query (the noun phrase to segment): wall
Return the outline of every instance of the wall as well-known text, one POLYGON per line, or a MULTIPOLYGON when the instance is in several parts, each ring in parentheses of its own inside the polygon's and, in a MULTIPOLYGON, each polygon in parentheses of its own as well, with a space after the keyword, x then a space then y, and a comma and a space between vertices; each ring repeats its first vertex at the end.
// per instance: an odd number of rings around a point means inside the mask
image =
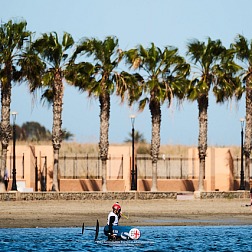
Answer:
MULTIPOLYGON (((34 145, 36 146, 22 145, 16 145, 16 169, 17 173, 16 174, 17 186, 19 191, 31 190, 35 190, 35 167, 37 162, 38 171, 39 175, 38 179, 40 180, 40 176, 43 171, 45 158, 46 156, 47 162, 47 190, 50 190, 52 185, 53 156, 53 150, 52 146, 34 145)), ((10 145, 7 152, 7 168, 9 173, 10 179, 8 187, 8 190, 10 190, 12 186, 12 181, 13 159, 13 147, 10 145)), ((41 190, 41 185, 38 181, 38 190, 41 190)))
MULTIPOLYGON (((176 192, 10 192, 6 193, 0 193, 0 201, 27 201, 60 200, 121 200, 133 200, 138 199, 142 200, 157 199, 172 199, 176 201, 178 193, 176 192)), ((201 199, 249 199, 250 195, 248 191, 239 191, 235 192, 206 192, 194 193, 194 198, 201 199)))
MULTIPOLYGON (((25 185, 19 191, 35 190, 35 165, 37 161, 38 171, 39 175, 43 174, 44 169, 45 157, 47 157, 47 170, 46 174, 47 184, 47 191, 50 191, 52 187, 53 163, 53 150, 52 146, 42 146, 38 145, 32 146, 26 146, 16 145, 16 152, 17 183, 25 185), (23 167, 22 162, 24 162, 25 167, 23 175, 23 167), (24 161, 22 158, 24 155, 24 161)), ((239 181, 234 179, 233 170, 233 162, 231 154, 228 148, 208 148, 206 160, 206 175, 204 183, 205 191, 230 191, 239 189, 239 181)), ((118 157, 123 156, 123 166, 120 158, 109 168, 107 174, 110 179, 107 179, 107 190, 125 192, 130 191, 131 185, 130 180, 131 176, 130 172, 131 166, 131 146, 125 146, 113 145, 109 147, 109 155, 118 157), (123 179, 118 179, 118 175, 123 173, 123 179)), ((188 153, 188 157, 191 161, 188 168, 188 179, 158 179, 157 184, 158 190, 163 192, 180 191, 197 191, 198 187, 199 161, 197 148, 191 148, 188 153)), ((59 183, 60 191, 64 192, 89 191, 101 191, 101 179, 60 179, 59 183)), ((138 179, 138 192, 151 191, 152 179, 138 179)), ((10 170, 12 170, 12 146, 9 146, 7 164, 10 170)), ((41 191, 41 185, 38 181, 38 191, 41 191)), ((12 182, 10 179, 9 188, 10 191, 12 182)))
MULTIPOLYGON (((206 158, 205 176, 205 180, 204 187, 205 191, 227 191, 234 190, 234 184, 233 163, 233 159, 231 154, 229 148, 208 148, 206 158)), ((199 173, 199 163, 198 152, 197 148, 191 148, 188 152, 188 157, 193 161, 189 166, 189 174, 192 175, 188 178, 194 179, 198 179, 199 173)))

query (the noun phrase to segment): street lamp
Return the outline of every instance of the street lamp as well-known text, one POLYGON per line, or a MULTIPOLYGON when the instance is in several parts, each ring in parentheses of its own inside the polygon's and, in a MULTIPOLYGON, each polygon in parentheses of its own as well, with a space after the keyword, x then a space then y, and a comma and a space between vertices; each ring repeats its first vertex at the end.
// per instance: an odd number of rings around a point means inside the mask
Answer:
POLYGON ((13 120, 13 169, 12 173, 13 175, 12 186, 11 190, 13 191, 17 191, 16 176, 16 155, 15 151, 16 137, 16 128, 15 124, 17 113, 18 112, 11 112, 13 120))
POLYGON ((131 172, 131 190, 137 190, 137 185, 136 178, 135 174, 136 176, 135 167, 135 159, 134 142, 135 138, 134 140, 135 135, 134 130, 135 115, 131 115, 130 118, 131 118, 132 130, 132 160, 131 165, 132 163, 131 172))
POLYGON ((244 130, 244 125, 245 119, 243 118, 240 119, 241 125, 241 164, 240 179, 240 190, 245 190, 244 179, 244 173, 243 160, 244 150, 243 139, 244 133, 243 128, 244 130))

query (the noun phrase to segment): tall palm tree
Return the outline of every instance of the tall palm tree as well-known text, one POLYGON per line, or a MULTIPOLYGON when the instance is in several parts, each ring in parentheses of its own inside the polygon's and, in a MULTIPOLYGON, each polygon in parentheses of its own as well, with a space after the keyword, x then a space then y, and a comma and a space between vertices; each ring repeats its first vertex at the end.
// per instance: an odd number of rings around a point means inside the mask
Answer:
POLYGON ((68 74, 67 79, 82 92, 87 91, 89 97, 99 98, 100 107, 100 130, 99 153, 102 163, 102 190, 107 192, 107 165, 109 142, 108 138, 109 134, 110 106, 110 102, 111 96, 114 92, 121 96, 122 102, 124 99, 124 95, 131 80, 131 75, 125 72, 118 73, 117 68, 123 56, 123 51, 119 47, 118 38, 109 36, 102 41, 95 38, 85 39, 78 45, 73 55, 73 61, 70 67, 72 70, 68 74), (81 62, 75 63, 76 58, 84 55, 86 60, 90 60, 90 62, 81 62))
POLYGON ((64 89, 63 80, 66 74, 67 65, 69 64, 70 56, 69 52, 74 43, 72 36, 68 33, 64 32, 62 39, 60 42, 56 31, 48 34, 44 34, 33 43, 32 50, 39 55, 38 56, 45 66, 44 70, 42 74, 42 81, 39 86, 36 86, 30 89, 34 90, 37 88, 41 88, 44 90, 44 94, 42 95, 42 99, 44 98, 53 105, 53 116, 52 137, 52 141, 54 153, 53 179, 52 190, 57 192, 59 189, 58 181, 59 171, 59 152, 61 145, 63 135, 62 130, 62 121, 63 99, 64 89))
POLYGON ((246 96, 245 101, 246 111, 246 115, 245 138, 244 145, 245 165, 244 179, 245 185, 245 189, 248 190, 251 188, 249 183, 250 179, 250 156, 252 145, 251 147, 252 135, 252 40, 248 41, 245 37, 241 35, 237 35, 234 42, 231 46, 235 51, 236 56, 239 61, 241 68, 241 75, 245 84, 245 88, 246 96))
POLYGON ((182 57, 178 55, 178 49, 171 47, 165 47, 163 51, 152 43, 149 48, 144 48, 141 44, 134 49, 129 50, 125 54, 127 62, 132 68, 140 70, 137 77, 139 81, 139 93, 132 94, 136 96, 131 99, 139 102, 139 110, 141 111, 145 108, 146 104, 149 104, 149 109, 151 114, 152 126, 151 153, 152 159, 152 191, 157 191, 157 166, 160 143, 161 108, 161 106, 167 100, 169 106, 176 95, 179 99, 183 99, 187 82, 185 78, 189 72, 189 66, 182 57))
POLYGON ((209 93, 213 87, 212 91, 214 92, 217 102, 222 102, 236 95, 238 99, 242 96, 239 90, 239 78, 235 77, 235 74, 239 68, 233 61, 233 54, 228 51, 222 44, 220 40, 213 41, 209 37, 207 43, 194 40, 188 43, 187 48, 187 55, 189 55, 193 63, 192 64, 195 68, 195 72, 192 73, 193 75, 191 83, 188 89, 188 98, 193 101, 197 100, 199 112, 199 133, 198 138, 199 172, 199 180, 198 191, 204 191, 205 166, 205 160, 207 149, 208 116, 209 97, 209 93))
POLYGON ((2 160, 0 168, 0 181, 2 184, 2 171, 6 168, 7 150, 9 142, 11 136, 10 115, 11 94, 12 84, 13 81, 18 81, 20 77, 20 71, 17 67, 18 60, 22 57, 24 47, 26 43, 29 43, 30 39, 31 32, 26 29, 27 24, 25 21, 15 22, 11 20, 6 23, 1 24, 0 29, 0 73, 1 95, 1 128, 0 132, 2 148, 2 160))

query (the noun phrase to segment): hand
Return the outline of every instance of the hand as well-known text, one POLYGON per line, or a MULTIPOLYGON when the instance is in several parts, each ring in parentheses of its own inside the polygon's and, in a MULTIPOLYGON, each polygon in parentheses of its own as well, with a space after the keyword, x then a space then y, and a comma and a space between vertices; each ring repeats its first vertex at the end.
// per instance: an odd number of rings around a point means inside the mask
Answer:
POLYGON ((115 240, 116 239, 116 235, 114 234, 109 234, 109 239, 111 239, 115 240))
POLYGON ((120 211, 118 214, 118 218, 119 220, 122 216, 122 213, 120 211))

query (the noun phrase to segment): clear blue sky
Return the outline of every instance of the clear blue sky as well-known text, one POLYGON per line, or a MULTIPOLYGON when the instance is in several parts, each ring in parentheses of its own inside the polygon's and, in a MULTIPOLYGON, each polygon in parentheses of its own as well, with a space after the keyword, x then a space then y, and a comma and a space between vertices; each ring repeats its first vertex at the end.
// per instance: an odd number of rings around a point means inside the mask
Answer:
MULTIPOLYGON (((132 48, 138 44, 149 46, 151 42, 160 47, 170 45, 178 47, 181 55, 185 57, 186 43, 193 38, 205 41, 208 36, 214 39, 219 39, 228 47, 238 33, 244 35, 247 39, 252 39, 251 19, 252 1, 248 0, 167 0, 129 0, 125 1, 119 0, 35 0, 10 0, 1 2, 0 17, 3 23, 13 18, 24 18, 28 23, 28 29, 35 32, 38 37, 41 33, 55 31, 60 35, 65 31, 70 33, 76 41, 84 37, 95 37, 102 40, 109 35, 118 36, 120 47, 124 50, 132 48)), ((63 118, 63 127, 75 134, 75 141, 82 142, 99 142, 99 104, 97 100, 90 100, 85 93, 81 94, 74 87, 65 86, 63 118)), ((161 144, 174 144, 197 145, 198 135, 198 114, 197 103, 184 102, 180 109, 174 103, 169 110, 165 104, 162 109, 161 144)), ((210 96, 209 108, 208 145, 240 145, 240 118, 245 116, 245 104, 244 97, 238 104, 234 101, 221 105, 216 105, 214 99, 210 96)), ((18 112, 17 125, 29 121, 36 121, 50 130, 52 126, 52 109, 41 105, 38 101, 34 102, 28 91, 26 85, 13 88, 11 110, 18 112)), ((119 98, 113 98, 111 104, 111 114, 109 134, 110 143, 122 143, 131 130, 130 114, 136 112, 125 105, 119 105, 119 98)), ((151 118, 147 106, 145 111, 137 115, 135 122, 135 129, 143 133, 149 143, 151 139, 151 118)))

